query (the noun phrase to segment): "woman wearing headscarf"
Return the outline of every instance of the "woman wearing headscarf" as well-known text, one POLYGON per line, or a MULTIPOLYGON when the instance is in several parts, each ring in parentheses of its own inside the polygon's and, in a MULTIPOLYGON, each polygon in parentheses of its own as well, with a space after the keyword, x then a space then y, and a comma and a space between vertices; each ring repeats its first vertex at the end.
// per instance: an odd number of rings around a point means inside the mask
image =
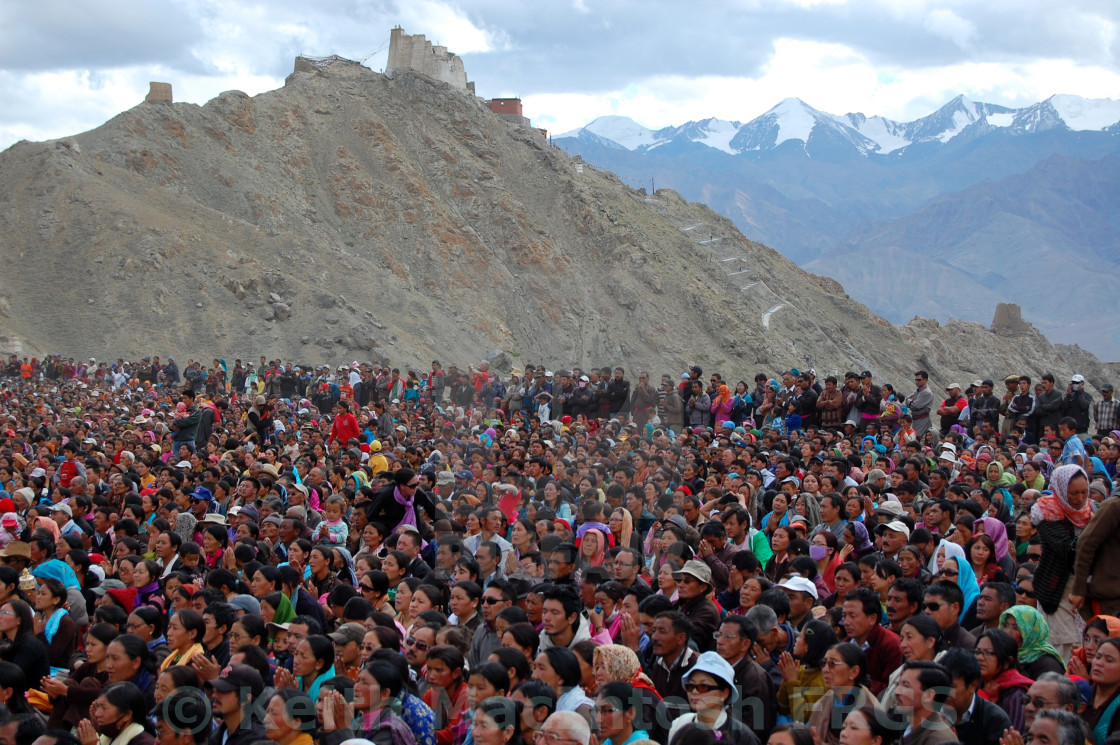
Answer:
POLYGON ((1003 612, 999 619, 999 627, 1012 636, 1019 644, 1018 660, 1020 672, 1035 681, 1045 672, 1054 672, 1064 675, 1065 663, 1059 653, 1048 641, 1049 628, 1041 612, 1030 606, 1016 605, 1003 612))
POLYGON ((630 684, 642 700, 642 716, 647 717, 642 721, 653 722, 655 713, 662 696, 657 692, 651 679, 642 671, 642 667, 636 653, 627 646, 616 644, 607 644, 596 647, 593 654, 593 673, 599 690, 609 683, 622 682, 630 684))
POLYGON ((864 524, 859 522, 850 522, 845 529, 844 535, 846 543, 845 548, 851 546, 851 552, 846 552, 842 547, 841 556, 843 561, 857 561, 864 556, 876 550, 870 539, 868 532, 864 524))
POLYGON ((1105 639, 1120 637, 1120 618, 1112 616, 1099 615, 1094 617, 1087 623, 1083 633, 1083 644, 1073 650, 1067 669, 1067 675, 1090 679, 1093 660, 1100 645, 1105 639))
POLYGON ((959 621, 962 626, 966 626, 966 617, 970 611, 974 611, 974 605, 981 592, 974 572, 965 555, 964 549, 958 544, 947 541, 942 541, 931 558, 928 566, 932 574, 937 575, 935 579, 948 579, 956 582, 960 588, 964 597, 959 617, 959 621), (955 570, 957 576, 952 576, 955 570))
POLYGON ((811 533, 821 522, 819 498, 813 494, 807 492, 803 492, 796 496, 793 508, 795 514, 804 517, 807 525, 807 532, 811 533))
POLYGON ((1014 577, 1016 563, 1010 554, 1011 549, 1008 537, 1007 526, 997 518, 991 517, 984 517, 976 520, 973 524, 973 536, 986 535, 993 541, 995 549, 995 558, 1003 572, 1009 577, 1014 577))
POLYGON ((729 420, 731 411, 733 407, 733 398, 729 387, 725 384, 721 384, 717 389, 717 394, 711 403, 711 409, 714 419, 714 425, 717 430, 722 427, 723 423, 729 420))
POLYGON ((987 463, 984 473, 985 479, 982 483, 982 488, 989 492, 993 492, 998 489, 1008 489, 1015 483, 1015 479, 1013 475, 1005 471, 1002 465, 997 460, 993 460, 987 463))
POLYGON ((1043 494, 1035 503, 1031 510, 1032 523, 1036 526, 1042 549, 1042 555, 1034 577, 1034 586, 1039 608, 1045 615, 1051 631, 1051 642, 1064 659, 1068 659, 1075 644, 1081 641, 1074 607, 1084 602, 1084 597, 1072 595, 1073 573, 1077 539, 1093 515, 1089 499, 1088 476, 1080 466, 1070 464, 1055 468, 1050 477, 1051 495, 1043 494))
POLYGON ((607 548, 607 540, 603 532, 595 527, 586 531, 580 539, 580 547, 581 565, 584 570, 591 567, 602 567, 607 548))

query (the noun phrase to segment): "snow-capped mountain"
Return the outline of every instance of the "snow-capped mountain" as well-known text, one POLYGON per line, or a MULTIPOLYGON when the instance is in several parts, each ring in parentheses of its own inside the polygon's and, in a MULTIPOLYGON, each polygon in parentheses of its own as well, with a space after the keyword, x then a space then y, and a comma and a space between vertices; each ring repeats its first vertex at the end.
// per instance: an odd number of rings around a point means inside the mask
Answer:
POLYGON ((979 134, 1001 128, 1016 134, 1037 132, 1060 127, 1073 131, 1100 131, 1115 127, 1120 123, 1120 102, 1109 99, 1088 99, 1071 95, 1055 95, 1039 103, 1020 109, 972 101, 960 95, 929 115, 910 122, 899 122, 879 116, 868 117, 858 112, 839 116, 820 111, 797 98, 785 99, 765 113, 746 123, 711 118, 656 130, 646 128, 628 117, 604 116, 579 129, 555 136, 557 140, 568 138, 581 139, 633 151, 648 151, 673 143, 698 143, 732 155, 764 152, 776 149, 790 141, 798 142, 810 157, 823 142, 832 150, 847 147, 864 156, 891 154, 917 143, 947 143, 967 132, 979 134))

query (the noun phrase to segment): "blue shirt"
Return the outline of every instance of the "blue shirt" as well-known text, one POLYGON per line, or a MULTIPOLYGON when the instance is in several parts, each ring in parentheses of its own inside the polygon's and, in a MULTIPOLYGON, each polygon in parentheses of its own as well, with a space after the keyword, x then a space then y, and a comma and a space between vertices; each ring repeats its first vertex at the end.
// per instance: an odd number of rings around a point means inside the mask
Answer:
POLYGON ((1087 453, 1083 443, 1075 434, 1065 441, 1062 454, 1060 460, 1060 465, 1077 464, 1083 467, 1089 464, 1087 453), (1081 460, 1079 464, 1075 458, 1079 456, 1081 460))

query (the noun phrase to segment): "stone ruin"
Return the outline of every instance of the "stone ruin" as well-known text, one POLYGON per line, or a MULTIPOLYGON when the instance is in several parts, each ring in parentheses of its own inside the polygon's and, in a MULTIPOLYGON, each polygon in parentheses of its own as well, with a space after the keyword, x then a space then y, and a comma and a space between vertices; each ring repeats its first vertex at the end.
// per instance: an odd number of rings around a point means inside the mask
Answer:
POLYGON ((152 81, 150 84, 150 89, 145 99, 145 103, 173 103, 172 85, 169 83, 152 81))
POLYGON ((995 310, 995 314, 990 328, 995 333, 1006 336, 1024 335, 1030 332, 1032 326, 1023 320, 1020 305, 1010 303, 998 303, 995 310))
POLYGON ((460 57, 448 51, 446 47, 433 45, 424 35, 407 35, 399 25, 391 30, 389 54, 385 74, 390 77, 397 72, 415 72, 445 83, 458 90, 466 91, 475 94, 474 83, 467 80, 464 63, 460 57))

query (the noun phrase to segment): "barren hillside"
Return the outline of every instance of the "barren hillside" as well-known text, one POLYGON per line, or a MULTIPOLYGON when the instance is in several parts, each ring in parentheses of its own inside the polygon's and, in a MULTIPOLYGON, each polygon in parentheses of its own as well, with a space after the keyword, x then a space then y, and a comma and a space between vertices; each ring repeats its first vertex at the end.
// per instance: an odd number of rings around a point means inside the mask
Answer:
POLYGON ((847 297, 837 283, 807 274, 767 247, 748 241, 724 218, 665 189, 651 197, 546 145, 539 133, 497 119, 479 100, 418 75, 382 76, 354 63, 337 62, 312 72, 293 73, 283 88, 254 97, 230 91, 204 105, 143 103, 92 131, 59 141, 17 144, 0 155, 0 253, 7 267, 0 304, 0 333, 29 353, 61 352, 98 356, 172 352, 195 357, 281 356, 309 362, 386 358, 401 366, 422 364, 436 357, 464 362, 504 349, 516 360, 562 365, 625 364, 672 372, 693 361, 738 374, 811 364, 822 374, 865 367, 892 381, 924 365, 941 381, 1047 369, 1066 375, 1076 368, 1098 386, 1111 371, 1079 348, 1055 348, 1032 329, 1000 335, 977 324, 920 322, 894 327, 847 297))

